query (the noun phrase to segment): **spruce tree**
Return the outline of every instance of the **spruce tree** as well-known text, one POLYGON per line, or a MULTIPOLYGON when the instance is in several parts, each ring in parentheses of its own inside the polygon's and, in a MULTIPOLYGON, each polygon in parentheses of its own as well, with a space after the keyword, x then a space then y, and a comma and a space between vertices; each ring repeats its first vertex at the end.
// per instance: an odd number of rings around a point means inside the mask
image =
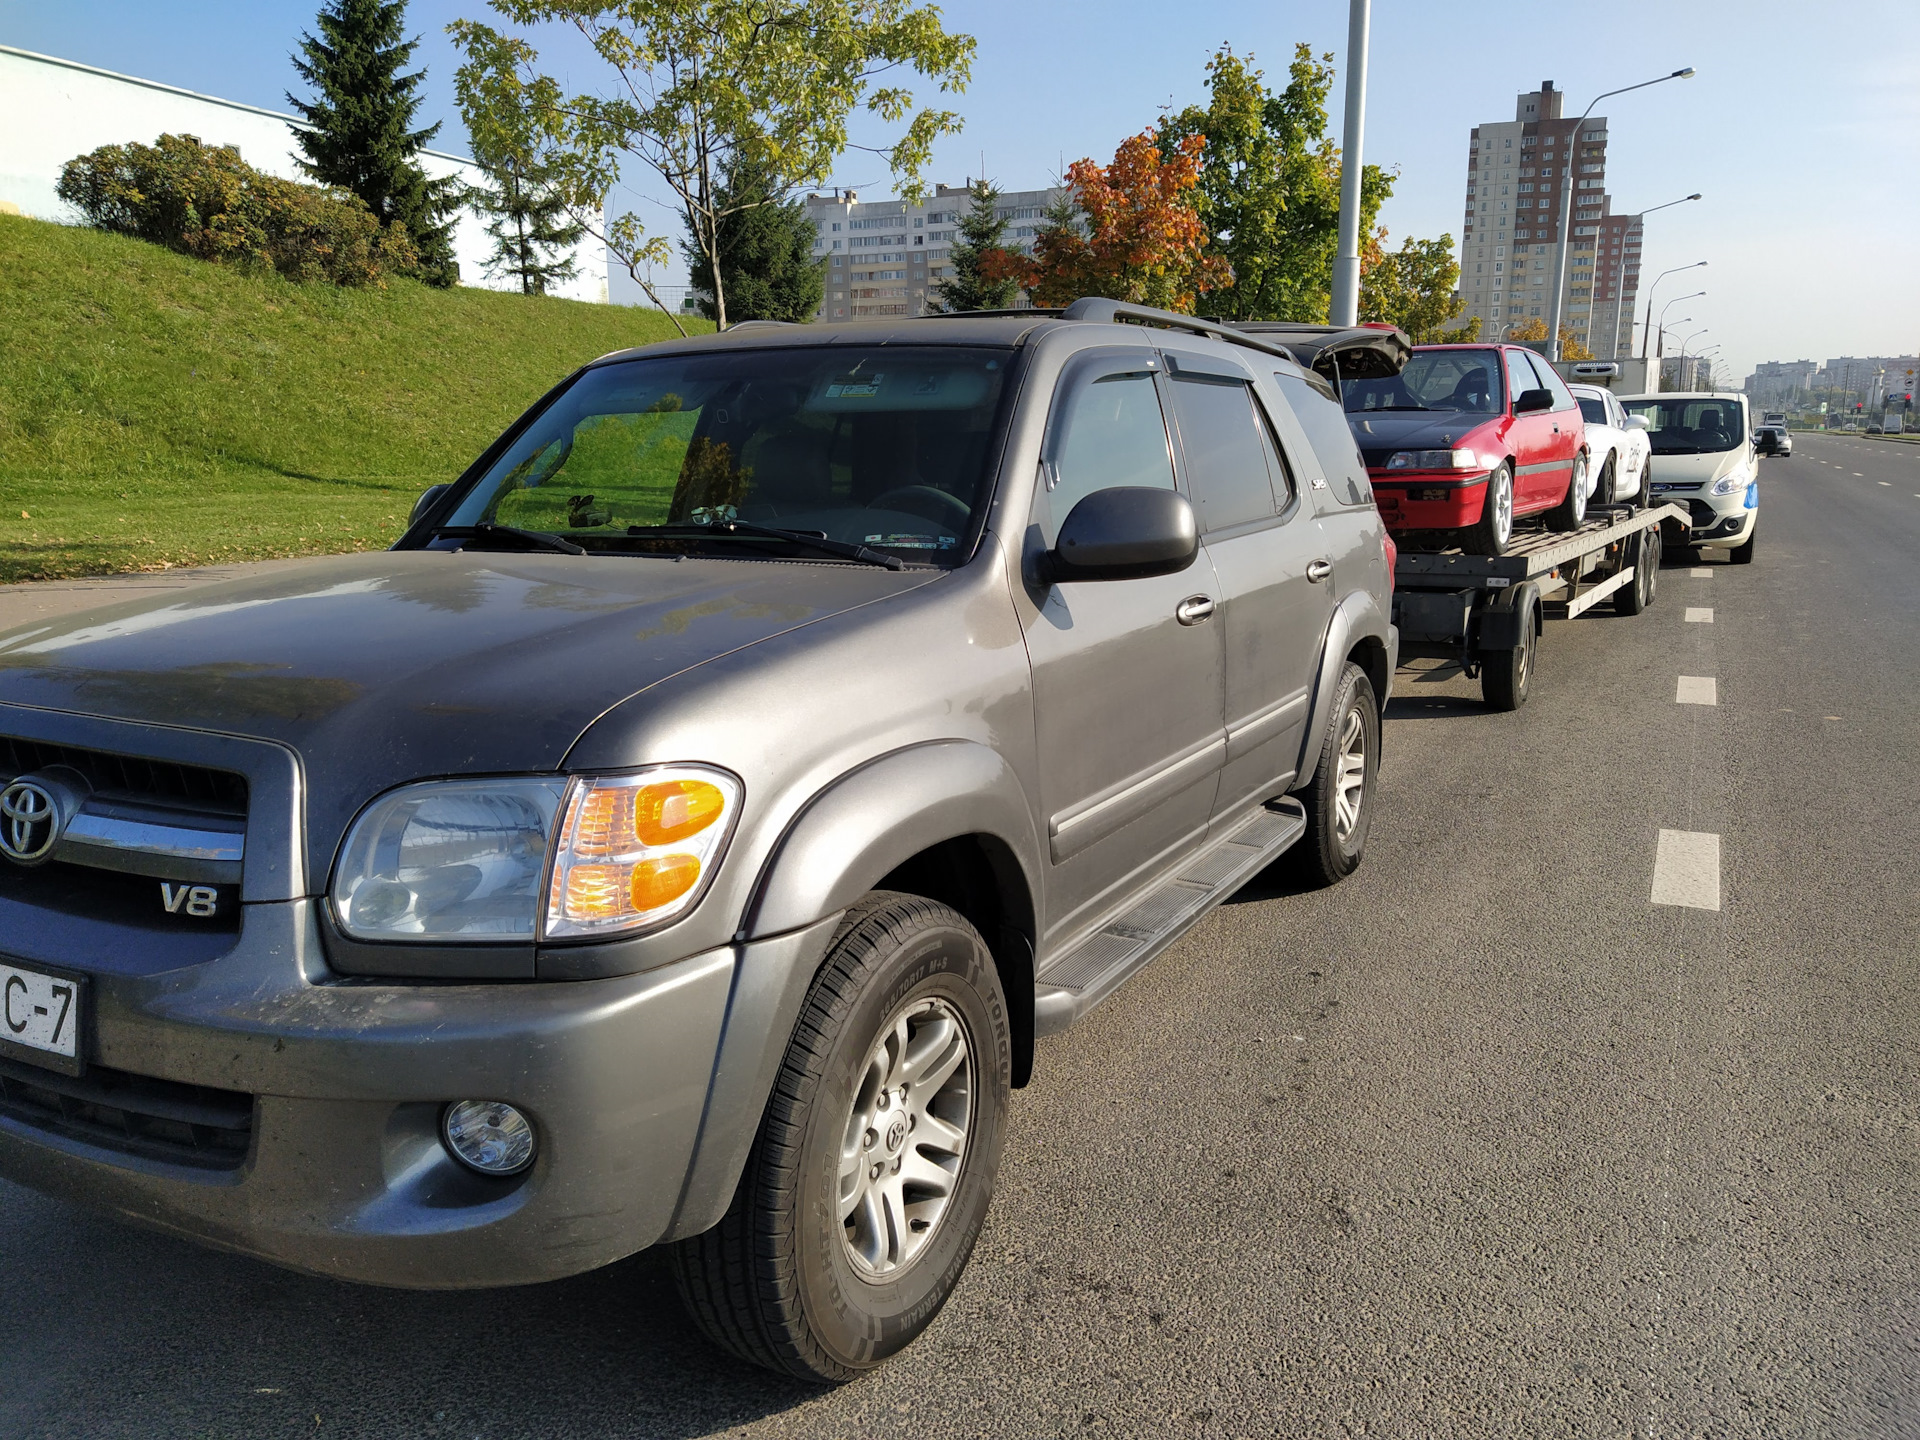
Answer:
POLYGON ((295 132, 305 158, 300 167, 317 182, 346 189, 362 199, 383 224, 398 221, 406 228, 421 256, 420 278, 444 287, 458 282, 449 215, 459 205, 459 185, 452 179, 430 180, 413 158, 439 130, 439 125, 410 129, 421 102, 417 92, 424 72, 402 73, 418 43, 404 39, 405 0, 327 0, 317 17, 318 36, 304 34, 293 67, 316 91, 312 101, 286 97, 312 128, 295 132))
POLYGON ((585 234, 584 224, 573 218, 550 174, 523 153, 491 153, 476 143, 476 157, 492 183, 469 191, 468 202, 489 219, 486 228, 495 245, 486 267, 489 275, 517 280, 524 295, 545 295, 551 287, 574 277, 577 268, 570 252, 585 234))
POLYGON ((971 204, 958 226, 960 241, 951 248, 950 261, 952 275, 933 286, 936 298, 946 311, 1006 309, 1013 305, 1019 293, 1018 281, 1012 278, 992 278, 983 271, 983 262, 988 253, 1003 250, 1007 222, 996 210, 1001 191, 985 178, 970 186, 971 204))
MULTIPOLYGON (((824 267, 811 255, 817 233, 803 203, 775 192, 765 167, 738 153, 729 163, 718 186, 716 234, 728 324, 752 318, 804 323, 816 317, 824 292, 824 267)), ((681 242, 691 273, 696 305, 707 319, 717 319, 713 267, 691 234, 681 242)))

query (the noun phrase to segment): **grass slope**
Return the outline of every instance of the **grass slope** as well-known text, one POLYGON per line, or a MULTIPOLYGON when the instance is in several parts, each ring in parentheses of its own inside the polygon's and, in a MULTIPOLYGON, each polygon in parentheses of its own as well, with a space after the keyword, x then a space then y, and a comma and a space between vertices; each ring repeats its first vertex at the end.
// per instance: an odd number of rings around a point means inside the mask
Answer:
POLYGON ((453 478, 522 410, 562 376, 597 354, 673 336, 672 323, 657 312, 467 289, 438 291, 405 281, 384 290, 347 290, 240 273, 120 237, 0 214, 0 582, 375 548, 391 543, 421 488, 453 478))

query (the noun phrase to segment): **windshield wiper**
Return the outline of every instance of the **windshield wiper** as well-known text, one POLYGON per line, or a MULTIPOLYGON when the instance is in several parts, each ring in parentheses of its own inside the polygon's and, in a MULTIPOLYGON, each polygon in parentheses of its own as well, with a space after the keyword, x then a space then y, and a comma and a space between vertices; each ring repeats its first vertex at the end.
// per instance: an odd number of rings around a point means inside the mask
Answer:
POLYGON ((903 570, 906 564, 897 557, 885 554, 860 543, 835 540, 819 534, 774 527, 736 519, 709 524, 682 522, 650 527, 632 526, 627 533, 632 536, 667 534, 712 537, 757 536, 782 540, 812 548, 823 553, 876 565, 893 570, 903 570))
POLYGON ((544 552, 583 555, 588 553, 583 547, 556 535, 486 522, 471 526, 438 526, 432 533, 433 538, 450 537, 484 540, 498 538, 519 542, 523 548, 544 552))

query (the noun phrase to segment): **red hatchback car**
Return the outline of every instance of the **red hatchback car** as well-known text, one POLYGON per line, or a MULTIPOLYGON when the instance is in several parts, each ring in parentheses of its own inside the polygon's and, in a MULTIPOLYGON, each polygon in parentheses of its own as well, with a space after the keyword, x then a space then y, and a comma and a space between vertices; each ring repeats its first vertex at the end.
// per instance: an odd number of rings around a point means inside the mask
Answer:
POLYGON ((1496 556, 1505 552, 1517 518, 1544 513, 1550 529, 1573 530, 1584 518, 1589 485, 1582 412, 1561 378, 1537 354, 1515 345, 1428 345, 1416 347, 1402 373, 1384 378, 1347 380, 1342 386, 1347 417, 1366 464, 1386 526, 1397 536, 1418 532, 1457 532, 1464 549, 1496 556))

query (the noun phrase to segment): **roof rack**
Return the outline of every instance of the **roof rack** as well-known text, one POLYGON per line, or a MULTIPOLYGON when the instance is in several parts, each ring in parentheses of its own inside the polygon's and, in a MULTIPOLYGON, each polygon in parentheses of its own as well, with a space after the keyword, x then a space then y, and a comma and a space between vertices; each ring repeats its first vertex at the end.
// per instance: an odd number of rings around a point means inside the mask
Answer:
POLYGON ((1061 313, 1061 318, 1099 323, 1135 323, 1159 326, 1224 340, 1230 343, 1286 359, 1296 364, 1302 363, 1297 355, 1285 346, 1210 320, 1144 306, 1102 298, 1084 297, 1075 301, 1061 313))

